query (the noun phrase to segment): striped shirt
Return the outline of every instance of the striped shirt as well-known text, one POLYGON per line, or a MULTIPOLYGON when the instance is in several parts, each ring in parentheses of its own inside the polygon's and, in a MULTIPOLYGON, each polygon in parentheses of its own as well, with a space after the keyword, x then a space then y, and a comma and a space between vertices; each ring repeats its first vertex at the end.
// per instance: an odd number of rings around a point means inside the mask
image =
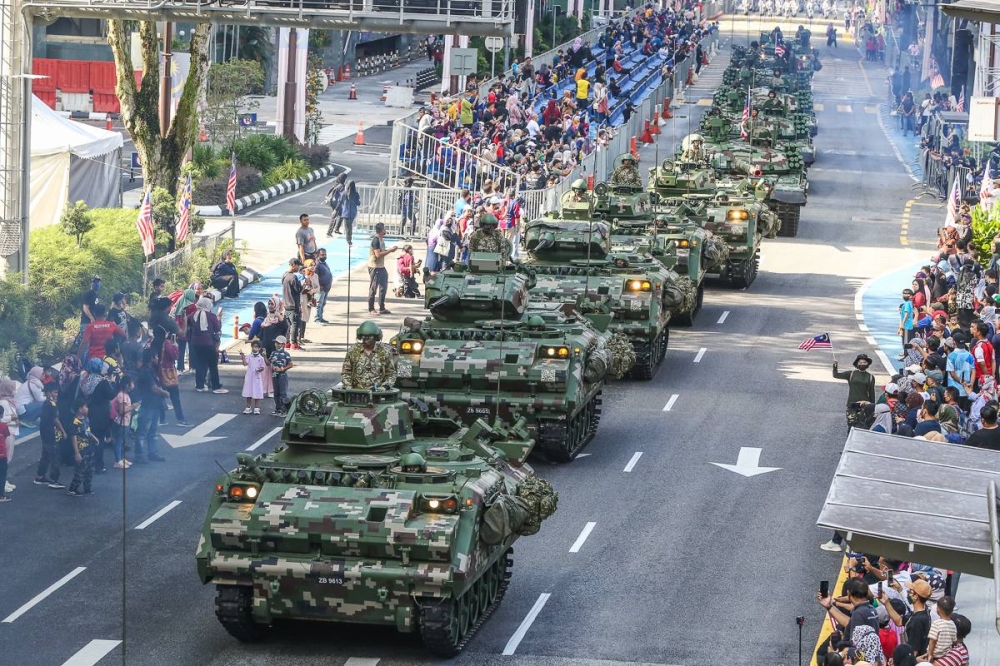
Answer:
POLYGON ((970 659, 967 647, 964 643, 955 645, 942 657, 934 661, 934 666, 969 666, 970 659))

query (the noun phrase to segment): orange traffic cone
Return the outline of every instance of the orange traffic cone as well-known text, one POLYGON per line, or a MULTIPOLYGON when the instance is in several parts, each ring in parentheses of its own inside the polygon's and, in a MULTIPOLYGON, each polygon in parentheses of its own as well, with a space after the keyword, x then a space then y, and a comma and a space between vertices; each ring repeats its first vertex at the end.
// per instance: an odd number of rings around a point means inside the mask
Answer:
POLYGON ((348 100, 357 100, 356 86, 353 82, 350 87, 349 96, 348 100))
POLYGON ((344 65, 344 79, 350 80, 351 78, 351 67, 349 63, 348 63, 344 65))
POLYGON ((635 136, 632 136, 630 140, 630 152, 635 159, 638 160, 640 159, 637 145, 637 140, 635 136))
POLYGON ((354 145, 366 145, 364 135, 363 123, 359 123, 359 127, 354 141, 354 145))
POLYGON ((644 143, 653 143, 654 141, 651 134, 650 121, 645 121, 645 125, 643 133, 641 136, 641 141, 644 143))
POLYGON ((106 116, 106 130, 108 131, 112 131, 113 129, 113 125, 112 118, 110 113, 109 112, 106 116))
POLYGON ((388 85, 383 84, 382 89, 382 93, 380 99, 380 101, 385 102, 387 98, 388 85))
POLYGON ((663 105, 661 117, 665 120, 670 119, 673 117, 670 111, 671 99, 669 97, 665 98, 663 105))
POLYGON ((658 135, 662 134, 662 133, 659 127, 658 117, 659 115, 658 104, 654 111, 652 120, 650 123, 650 133, 653 135, 658 135))
POLYGON ((340 82, 344 80, 344 67, 340 66, 337 71, 336 78, 337 81, 340 82))
POLYGON ((695 73, 693 68, 689 68, 686 81, 686 85, 690 86, 694 84, 695 73))

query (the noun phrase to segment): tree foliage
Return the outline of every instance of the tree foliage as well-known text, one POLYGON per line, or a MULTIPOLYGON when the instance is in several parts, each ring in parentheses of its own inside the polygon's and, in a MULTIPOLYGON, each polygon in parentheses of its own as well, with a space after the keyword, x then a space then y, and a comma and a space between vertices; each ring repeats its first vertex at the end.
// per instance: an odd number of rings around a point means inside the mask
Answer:
POLYGON ((321 129, 322 113, 319 107, 319 96, 323 91, 322 59, 315 55, 311 55, 308 60, 305 101, 306 105, 305 122, 305 144, 310 145, 317 145, 319 138, 319 134, 321 129))
POLYGON ((205 107, 203 111, 203 118, 207 127, 216 143, 232 147, 244 131, 240 123, 241 115, 254 112, 259 106, 259 102, 248 94, 261 92, 264 81, 264 70, 258 62, 247 60, 231 60, 224 63, 213 65, 209 72, 205 107))
POLYGON ((81 200, 74 203, 67 204, 60 217, 60 227, 65 234, 74 237, 78 247, 82 244, 83 238, 93 227, 93 222, 89 213, 89 208, 85 202, 81 200))

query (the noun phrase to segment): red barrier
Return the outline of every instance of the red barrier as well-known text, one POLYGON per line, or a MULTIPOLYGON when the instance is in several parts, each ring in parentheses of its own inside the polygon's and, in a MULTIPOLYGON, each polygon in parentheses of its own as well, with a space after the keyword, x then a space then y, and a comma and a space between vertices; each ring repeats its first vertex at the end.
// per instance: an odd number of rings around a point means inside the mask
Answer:
POLYGON ((635 136, 632 136, 630 140, 630 153, 639 161, 639 156, 637 144, 637 140, 635 136))
POLYGON ((671 98, 666 97, 663 103, 663 105, 661 117, 665 120, 671 119, 673 117, 670 108, 671 102, 671 98))
POLYGON ((587 179, 587 190, 593 190, 595 186, 595 176, 593 173, 589 173, 587 179))
POLYGON ((641 136, 641 141, 646 144, 653 143, 654 139, 652 138, 650 126, 650 121, 646 120, 645 123, 644 130, 641 136))
POLYGON ((659 105, 655 105, 652 119, 650 122, 650 133, 653 135, 658 135, 663 134, 659 127, 659 105))

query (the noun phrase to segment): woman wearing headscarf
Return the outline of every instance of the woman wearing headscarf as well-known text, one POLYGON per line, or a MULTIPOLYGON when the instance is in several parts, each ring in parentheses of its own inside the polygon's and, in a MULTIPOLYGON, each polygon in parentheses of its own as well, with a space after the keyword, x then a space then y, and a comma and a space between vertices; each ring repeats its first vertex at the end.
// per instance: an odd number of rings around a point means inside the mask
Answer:
POLYGON ((871 431, 888 434, 892 434, 893 428, 892 418, 890 406, 884 403, 874 405, 874 421, 870 429, 871 431))
POLYGON ((107 471, 105 460, 105 449, 112 443, 111 436, 112 432, 111 403, 117 392, 107 377, 108 365, 100 359, 94 358, 88 361, 80 383, 80 396, 86 398, 89 411, 88 416, 90 422, 91 432, 98 441, 93 457, 94 474, 101 474, 107 471))
POLYGON ((517 94, 513 93, 508 96, 506 104, 507 115, 508 119, 508 128, 520 127, 525 121, 523 112, 520 105, 519 99, 517 94))
POLYGON ((975 316, 974 305, 974 289, 979 280, 980 267, 972 258, 966 258, 958 275, 956 291, 956 302, 959 327, 964 330, 968 329, 975 316))
POLYGON ((185 370, 185 363, 184 361, 187 348, 187 332, 186 328, 187 320, 194 312, 196 308, 195 304, 198 298, 195 289, 192 287, 185 290, 177 302, 173 310, 173 315, 179 328, 177 336, 178 342, 178 347, 177 370, 182 374, 185 370))
POLYGON ((462 244, 462 237, 456 228, 453 218, 449 216, 444 220, 444 224, 440 230, 439 237, 439 244, 442 240, 450 242, 449 252, 446 255, 442 254, 438 254, 440 259, 439 270, 446 270, 452 266, 456 256, 456 251, 460 249, 462 244))
POLYGON ((267 305, 260 301, 254 303, 254 319, 248 333, 248 340, 260 339, 261 327, 268 313, 267 305))
POLYGON ((550 99, 542 113, 543 122, 547 125, 556 123, 560 121, 562 117, 562 115, 558 107, 556 100, 550 99))
POLYGON ((73 406, 78 397, 80 380, 81 366, 79 359, 76 355, 68 355, 63 359, 58 379, 60 389, 58 401, 58 414, 60 422, 67 433, 72 432, 72 422, 74 417, 73 406))
POLYGON ((352 246, 352 235, 354 222, 358 214, 361 201, 355 181, 351 180, 347 184, 345 192, 341 199, 341 209, 340 211, 341 219, 346 228, 345 233, 345 239, 349 247, 352 246))
POLYGON ((195 367, 196 381, 196 390, 200 392, 229 393, 221 385, 218 372, 218 346, 221 339, 221 325, 215 314, 211 310, 212 302, 208 297, 203 297, 196 302, 196 312, 188 319, 187 326, 192 361, 195 367), (211 385, 206 386, 206 377, 211 385))
POLYGON ((873 666, 880 666, 885 664, 885 655, 883 654, 877 631, 867 624, 859 624, 853 628, 851 639, 853 646, 850 653, 856 665, 862 660, 873 666))
MULTIPOLYGON (((164 341, 160 356, 159 379, 161 387, 169 393, 170 398, 177 424, 183 427, 188 427, 192 425, 185 420, 179 388, 179 379, 176 367, 179 355, 179 346, 170 339, 164 341)), ((159 424, 166 425, 166 405, 164 401, 164 407, 161 411, 159 424)))
POLYGON ((20 418, 22 422, 33 422, 38 420, 41 414, 41 409, 45 402, 45 397, 43 383, 43 377, 44 371, 42 367, 36 365, 29 370, 26 380, 17 389, 15 395, 15 403, 21 414, 20 418))
POLYGON ((435 249, 440 238, 440 232, 444 224, 444 218, 439 218, 431 227, 428 232, 427 239, 427 251, 425 265, 429 272, 434 275, 439 269, 440 263, 438 254, 436 254, 435 249))

